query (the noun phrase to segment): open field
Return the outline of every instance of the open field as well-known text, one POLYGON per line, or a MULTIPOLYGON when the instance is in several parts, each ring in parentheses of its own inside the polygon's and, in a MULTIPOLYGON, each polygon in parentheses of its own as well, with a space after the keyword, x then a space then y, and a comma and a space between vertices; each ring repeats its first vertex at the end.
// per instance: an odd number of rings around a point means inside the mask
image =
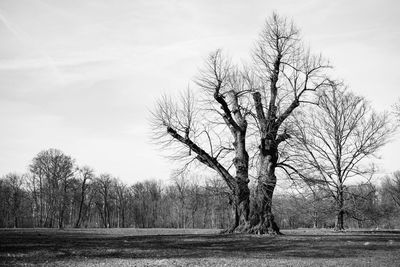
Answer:
POLYGON ((345 233, 334 233, 328 230, 303 230, 283 231, 285 236, 262 236, 235 234, 231 235, 221 235, 215 230, 182 230, 160 229, 69 229, 65 230, 49 229, 0 229, 0 266, 32 265, 51 266, 191 266, 344 266, 400 266, 400 231, 380 231, 376 232, 358 231, 349 231, 345 233))

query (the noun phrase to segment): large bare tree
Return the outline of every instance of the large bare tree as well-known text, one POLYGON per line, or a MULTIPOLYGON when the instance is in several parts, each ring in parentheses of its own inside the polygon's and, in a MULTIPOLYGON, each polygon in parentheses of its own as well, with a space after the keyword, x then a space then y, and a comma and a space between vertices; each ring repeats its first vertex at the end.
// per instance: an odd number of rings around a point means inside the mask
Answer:
POLYGON ((239 92, 235 92, 236 87, 231 86, 235 81, 232 75, 233 67, 229 61, 224 58, 221 51, 217 50, 209 56, 197 82, 202 90, 204 98, 200 107, 196 101, 192 92, 188 91, 180 97, 180 105, 166 96, 159 101, 153 114, 153 121, 154 139, 166 146, 174 146, 175 158, 189 162, 196 160, 216 171, 223 179, 231 191, 232 202, 235 208, 235 222, 231 231, 238 226, 241 218, 243 222, 249 220, 249 200, 250 192, 248 188, 248 168, 249 158, 246 148, 246 142, 247 120, 239 106, 239 92), (233 174, 229 171, 232 161, 235 168, 233 174), (234 153, 233 157, 230 152, 234 153))
POLYGON ((327 84, 325 71, 328 65, 321 57, 312 55, 301 43, 298 29, 286 19, 274 13, 267 21, 254 50, 252 64, 242 67, 235 65, 219 50, 210 55, 196 80, 199 90, 199 102, 193 92, 188 91, 180 97, 179 103, 166 95, 157 102, 152 118, 153 138, 166 147, 173 148, 175 158, 189 163, 196 160, 216 171, 226 183, 231 193, 231 200, 234 210, 234 223, 229 231, 235 230, 262 234, 267 232, 280 233, 272 214, 272 199, 276 183, 276 169, 279 165, 279 145, 288 139, 287 122, 297 107, 304 103, 313 102, 313 93, 327 84), (256 173, 254 178, 257 184, 254 203, 250 204, 250 192, 248 184, 252 173, 256 173))
POLYGON ((319 102, 319 106, 304 112, 298 120, 296 138, 292 139, 294 150, 282 164, 294 166, 293 170, 309 182, 313 180, 316 184, 325 189, 336 203, 336 215, 335 230, 344 230, 344 215, 349 212, 346 208, 345 201, 352 193, 347 185, 350 179, 370 179, 374 173, 375 169, 374 165, 376 158, 374 157, 379 149, 388 142, 394 130, 386 113, 380 114, 374 111, 365 99, 346 90, 343 85, 332 83, 331 87, 322 93, 319 102))
POLYGON ((256 114, 256 124, 259 130, 259 141, 258 170, 255 207, 253 213, 257 223, 255 230, 262 233, 267 231, 268 226, 274 232, 280 231, 275 224, 271 209, 273 195, 277 181, 276 172, 276 167, 285 168, 285 166, 279 164, 279 146, 291 137, 288 130, 292 127, 287 122, 295 110, 303 103, 314 103, 314 93, 319 89, 323 89, 329 82, 325 71, 330 65, 320 56, 312 55, 309 50, 304 48, 300 40, 299 31, 292 22, 273 14, 261 34, 253 55, 256 69, 256 84, 253 79, 249 79, 253 93, 254 107, 256 114))

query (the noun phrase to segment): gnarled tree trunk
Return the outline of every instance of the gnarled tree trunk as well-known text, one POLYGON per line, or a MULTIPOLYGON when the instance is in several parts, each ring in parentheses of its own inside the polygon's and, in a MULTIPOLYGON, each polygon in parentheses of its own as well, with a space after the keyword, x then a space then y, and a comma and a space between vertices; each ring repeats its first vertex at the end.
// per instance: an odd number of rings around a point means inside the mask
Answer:
POLYGON ((272 212, 272 201, 277 179, 276 180, 275 170, 278 158, 278 152, 276 147, 270 142, 271 145, 266 149, 261 148, 261 151, 259 167, 258 181, 255 193, 254 203, 252 212, 250 233, 263 234, 269 233, 270 234, 281 234, 280 230, 274 219, 274 216, 272 212))
POLYGON ((232 192, 233 196, 232 199, 232 203, 234 215, 234 221, 231 227, 224 232, 243 231, 249 227, 250 201, 250 191, 248 186, 249 180, 248 174, 249 168, 249 158, 248 154, 246 150, 246 137, 247 123, 243 122, 240 129, 235 131, 235 138, 234 145, 236 153, 233 161, 236 171, 235 181, 232 192))
POLYGON ((248 186, 248 182, 239 181, 236 186, 236 188, 233 194, 232 204, 234 216, 234 221, 231 227, 224 231, 225 232, 231 233, 235 231, 238 232, 242 232, 246 231, 249 227, 250 209, 250 191, 248 186))

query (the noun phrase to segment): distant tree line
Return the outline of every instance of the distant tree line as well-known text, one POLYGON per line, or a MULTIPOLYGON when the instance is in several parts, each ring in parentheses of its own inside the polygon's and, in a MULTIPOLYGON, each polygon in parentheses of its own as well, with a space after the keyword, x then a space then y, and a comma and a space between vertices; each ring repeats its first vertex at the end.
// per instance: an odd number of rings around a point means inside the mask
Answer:
POLYGON ((201 184, 193 177, 189 177, 184 173, 178 173, 173 176, 171 184, 165 185, 158 181, 146 181, 128 185, 109 174, 96 175, 93 169, 87 166, 81 167, 77 166, 71 157, 56 149, 50 149, 41 152, 33 159, 29 173, 22 175, 11 173, 4 176, 0 179, 0 227, 46 227, 53 228, 76 227, 128 227, 149 228, 160 227, 183 228, 226 228, 231 221, 231 211, 224 187, 220 180, 211 178, 201 184))
MULTIPOLYGON (((71 157, 56 149, 49 149, 39 153, 31 162, 28 173, 22 175, 11 173, 3 176, 0 180, 0 227, 46 227, 50 228, 79 227, 100 227, 104 228, 125 227, 148 228, 214 228, 227 229, 234 219, 228 190, 222 180, 217 177, 211 177, 202 182, 196 175, 183 172, 172 174, 171 183, 165 184, 159 181, 150 180, 129 185, 109 174, 96 175, 90 167, 79 167, 71 157)), ((384 178, 380 186, 369 183, 347 186, 344 196, 346 205, 343 209, 346 216, 345 223, 347 227, 370 227, 393 228, 400 227, 400 172, 396 172, 392 176, 384 178)), ((287 191, 276 195, 274 210, 276 216, 275 220, 284 228, 315 227, 334 227, 336 218, 335 214, 336 204, 324 188, 316 186, 293 186, 297 191, 287 191)))

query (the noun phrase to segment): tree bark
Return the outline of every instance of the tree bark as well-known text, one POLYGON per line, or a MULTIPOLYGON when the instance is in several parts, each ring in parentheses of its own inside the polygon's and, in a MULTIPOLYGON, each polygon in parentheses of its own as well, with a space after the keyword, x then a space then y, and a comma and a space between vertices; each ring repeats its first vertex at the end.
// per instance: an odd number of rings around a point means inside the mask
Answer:
POLYGON ((335 231, 343 231, 344 229, 344 203, 343 188, 342 186, 338 188, 337 195, 337 211, 335 225, 335 231))
POLYGON ((251 226, 250 233, 263 234, 269 233, 270 234, 282 234, 279 228, 274 219, 274 216, 272 212, 272 203, 273 195, 276 184, 277 178, 276 180, 275 170, 277 162, 278 156, 277 149, 272 147, 266 150, 260 156, 260 166, 258 179, 258 183, 256 189, 254 202, 251 219, 251 226))
POLYGON ((223 231, 227 233, 240 232, 247 232, 250 226, 249 224, 250 212, 250 191, 248 187, 248 183, 242 181, 237 183, 237 188, 234 193, 232 203, 234 217, 233 223, 227 230, 223 231))
POLYGON ((344 212, 343 210, 339 210, 337 213, 335 224, 335 231, 343 231, 344 229, 344 212))
POLYGON ((278 120, 276 112, 277 108, 275 102, 277 95, 277 85, 280 61, 281 58, 279 54, 274 65, 274 71, 272 76, 270 89, 271 95, 267 116, 264 111, 260 92, 253 93, 253 98, 257 115, 260 125, 260 132, 261 136, 259 150, 259 157, 258 182, 255 194, 255 202, 253 206, 251 226, 250 232, 260 234, 270 233, 271 234, 281 234, 279 228, 275 222, 272 212, 272 199, 277 180, 275 173, 278 160, 278 149, 279 143, 290 137, 286 132, 278 135, 278 130, 283 120, 282 116, 288 116, 296 105, 293 105, 293 109, 289 108, 278 120))
POLYGON ((233 208, 234 220, 232 226, 227 229, 226 232, 232 232, 236 231, 241 232, 246 231, 249 227, 250 201, 250 191, 248 186, 249 180, 248 174, 249 168, 249 158, 248 154, 246 150, 246 137, 247 123, 241 123, 241 130, 235 131, 235 140, 233 144, 235 148, 236 154, 233 160, 234 165, 236 169, 236 174, 234 187, 233 192, 233 199, 231 199, 233 208))

